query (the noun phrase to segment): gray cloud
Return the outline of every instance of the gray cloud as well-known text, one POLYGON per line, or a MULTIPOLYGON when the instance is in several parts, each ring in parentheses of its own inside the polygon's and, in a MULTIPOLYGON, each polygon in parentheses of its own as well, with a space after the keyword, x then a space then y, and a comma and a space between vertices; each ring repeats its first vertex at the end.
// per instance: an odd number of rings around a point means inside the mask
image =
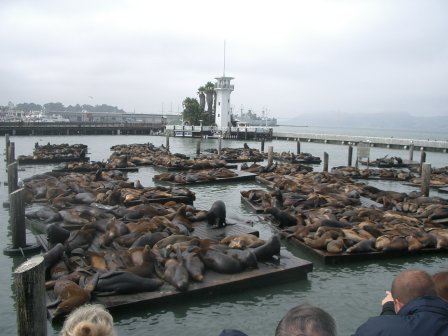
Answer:
POLYGON ((352 113, 370 113, 390 111, 405 112, 415 115, 447 115, 448 59, 448 43, 445 35, 448 30, 448 23, 444 16, 448 11, 448 3, 442 0, 366 1, 349 0, 284 1, 276 3, 261 1, 240 2, 229 0, 225 9, 216 3, 204 1, 158 3, 154 2, 84 1, 70 2, 48 1, 3 1, 0 5, 0 38, 2 45, 0 56, 0 104, 27 102, 41 103, 59 101, 65 104, 92 103, 88 97, 93 95, 95 104, 105 103, 142 113, 151 113, 170 110, 177 111, 184 97, 195 96, 198 87, 223 73, 223 40, 227 41, 226 74, 235 77, 232 103, 237 110, 242 106, 259 112, 266 108, 270 116, 286 118, 308 113, 327 113, 337 111, 352 113))

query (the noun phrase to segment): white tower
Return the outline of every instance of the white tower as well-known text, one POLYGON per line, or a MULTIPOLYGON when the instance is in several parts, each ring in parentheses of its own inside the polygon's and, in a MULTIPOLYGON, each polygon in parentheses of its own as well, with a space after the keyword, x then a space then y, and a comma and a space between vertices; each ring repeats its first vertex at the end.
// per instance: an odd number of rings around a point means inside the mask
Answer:
POLYGON ((231 126, 231 119, 230 98, 230 94, 234 89, 234 85, 230 85, 230 81, 235 78, 226 76, 214 78, 218 81, 215 84, 214 89, 216 93, 216 101, 215 122, 218 128, 226 128, 231 126))

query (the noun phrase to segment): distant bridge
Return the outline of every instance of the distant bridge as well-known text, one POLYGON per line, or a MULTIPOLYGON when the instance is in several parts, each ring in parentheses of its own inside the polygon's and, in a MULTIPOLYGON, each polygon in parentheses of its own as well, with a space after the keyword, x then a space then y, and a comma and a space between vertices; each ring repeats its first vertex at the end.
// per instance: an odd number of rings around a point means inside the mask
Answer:
POLYGON ((304 133, 296 133, 274 132, 273 135, 273 139, 306 142, 323 143, 345 145, 356 145, 361 142, 366 143, 370 143, 371 147, 389 148, 396 149, 408 149, 412 144, 416 150, 422 150, 430 152, 437 152, 448 153, 448 141, 429 140, 407 139, 364 136, 354 136, 344 135, 326 134, 304 133))

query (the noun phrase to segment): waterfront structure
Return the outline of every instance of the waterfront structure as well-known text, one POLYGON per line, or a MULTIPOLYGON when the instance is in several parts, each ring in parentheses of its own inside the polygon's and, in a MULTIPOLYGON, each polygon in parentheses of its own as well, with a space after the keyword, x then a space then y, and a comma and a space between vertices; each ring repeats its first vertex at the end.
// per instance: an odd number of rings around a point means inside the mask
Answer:
POLYGON ((223 76, 221 77, 217 77, 214 89, 216 93, 216 100, 215 123, 218 129, 224 129, 231 126, 231 119, 230 96, 231 93, 234 89, 234 85, 230 84, 230 81, 235 78, 223 76))

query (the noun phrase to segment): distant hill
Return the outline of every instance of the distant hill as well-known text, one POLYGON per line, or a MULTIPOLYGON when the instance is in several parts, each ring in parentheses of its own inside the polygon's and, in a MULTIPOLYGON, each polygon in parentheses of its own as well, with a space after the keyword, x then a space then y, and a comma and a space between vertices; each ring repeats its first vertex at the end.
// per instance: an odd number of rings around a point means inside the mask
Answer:
POLYGON ((321 113, 323 114, 315 113, 303 114, 288 120, 284 124, 306 126, 315 126, 361 128, 395 129, 424 130, 444 131, 448 129, 448 116, 431 116, 425 117, 417 116, 413 116, 407 113, 388 113, 366 114, 363 113, 355 114, 336 112, 332 113, 321 113))

